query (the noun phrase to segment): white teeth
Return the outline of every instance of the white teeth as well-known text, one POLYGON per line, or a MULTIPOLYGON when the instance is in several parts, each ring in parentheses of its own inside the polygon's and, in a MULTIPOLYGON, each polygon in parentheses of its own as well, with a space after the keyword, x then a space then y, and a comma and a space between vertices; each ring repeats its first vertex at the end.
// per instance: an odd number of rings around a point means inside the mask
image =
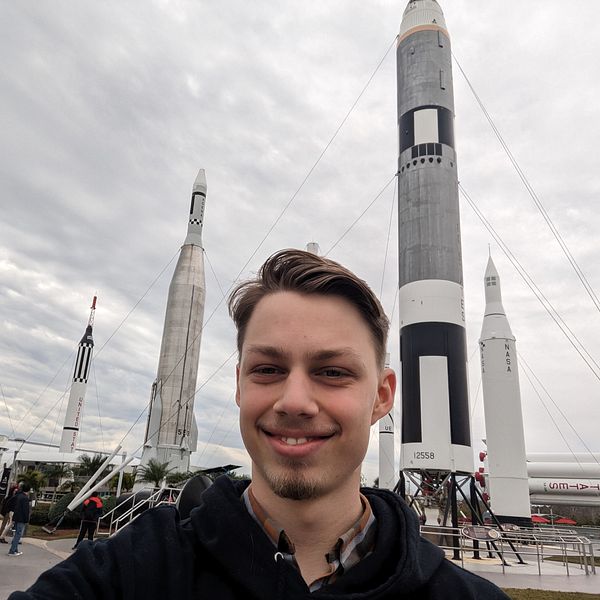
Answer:
POLYGON ((308 438, 291 438, 281 437, 282 441, 286 443, 288 445, 293 445, 291 446, 302 444, 304 444, 308 442, 308 438))

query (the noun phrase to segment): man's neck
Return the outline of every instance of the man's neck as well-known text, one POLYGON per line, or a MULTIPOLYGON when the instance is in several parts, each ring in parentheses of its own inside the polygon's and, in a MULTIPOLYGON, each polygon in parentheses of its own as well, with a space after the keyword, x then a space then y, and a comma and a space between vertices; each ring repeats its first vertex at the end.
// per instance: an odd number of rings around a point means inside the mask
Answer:
POLYGON ((340 536, 344 534, 360 517, 363 511, 358 483, 353 482, 328 494, 315 499, 298 501, 282 498, 274 494, 265 482, 257 478, 252 485, 253 495, 262 507, 284 530, 296 548, 295 558, 308 585, 327 571, 328 565, 325 556, 332 548, 340 536))

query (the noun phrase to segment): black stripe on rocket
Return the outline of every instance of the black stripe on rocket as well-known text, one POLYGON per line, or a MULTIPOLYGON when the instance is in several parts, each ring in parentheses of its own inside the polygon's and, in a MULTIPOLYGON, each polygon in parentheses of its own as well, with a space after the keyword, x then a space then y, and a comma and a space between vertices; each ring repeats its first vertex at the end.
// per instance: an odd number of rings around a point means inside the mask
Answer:
MULTIPOLYGON (((202 204, 200 213, 203 214, 204 210, 204 206, 206 201, 206 194, 202 192, 195 192, 192 194, 190 210, 190 215, 194 214, 196 197, 199 197, 202 204)), ((196 224, 201 225, 202 221, 198 219, 190 219, 189 224, 196 224)))
POLYGON ((437 111, 437 139, 428 139, 427 142, 444 144, 454 148, 454 114, 448 109, 440 106, 432 105, 422 105, 405 113, 401 116, 399 124, 400 146, 400 153, 409 148, 415 145, 415 139, 419 137, 418 132, 415 136, 415 114, 423 110, 429 110, 433 109, 437 111))
POLYGON ((93 345, 87 344, 80 344, 74 370, 73 381, 87 383, 89 375, 90 364, 93 347, 93 345))
POLYGON ((464 327, 455 324, 439 322, 414 323, 401 328, 400 342, 402 375, 402 443, 422 443, 422 428, 420 386, 420 356, 442 356, 447 357, 449 396, 450 432, 452 445, 471 446, 469 419, 466 348, 466 336, 464 327))

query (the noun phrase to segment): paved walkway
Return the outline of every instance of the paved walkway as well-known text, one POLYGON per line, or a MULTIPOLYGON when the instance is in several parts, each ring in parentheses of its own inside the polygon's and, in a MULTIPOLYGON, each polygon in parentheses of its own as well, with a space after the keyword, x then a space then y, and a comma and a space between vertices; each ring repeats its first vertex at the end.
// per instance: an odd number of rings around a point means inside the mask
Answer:
MULTIPOLYGON (((565 568, 561 563, 544 562, 542 568, 542 577, 538 575, 537 562, 531 561, 526 565, 518 565, 511 560, 503 575, 499 560, 486 558, 479 560, 465 559, 464 568, 470 570, 504 588, 529 588, 569 592, 580 592, 600 595, 600 568, 597 568, 598 575, 587 575, 575 565, 570 566, 570 576, 567 577, 565 568)), ((2 545, 0 549, 0 600, 6 600, 12 591, 27 589, 41 573, 71 555, 71 548, 75 539, 62 539, 48 541, 24 537, 22 547, 23 555, 16 557, 7 557, 8 546, 2 545)), ((460 565, 460 560, 454 563, 460 565)))
MULTIPOLYGON (((586 575, 584 570, 573 564, 569 565, 569 577, 563 564, 546 560, 541 566, 542 575, 538 575, 538 567, 536 559, 532 560, 528 557, 525 566, 509 559, 509 566, 506 566, 503 574, 500 560, 484 558, 480 560, 465 559, 464 568, 471 571, 503 588, 534 589, 569 592, 576 592, 592 594, 597 594, 600 600, 600 568, 597 567, 597 574, 586 575)), ((456 564, 461 565, 461 561, 452 561, 456 564)))
POLYGON ((24 553, 20 556, 12 557, 7 556, 9 546, 2 544, 0 548, 0 600, 6 600, 13 591, 26 589, 33 584, 40 574, 69 556, 75 539, 64 539, 48 541, 31 538, 23 538, 20 550, 24 553))

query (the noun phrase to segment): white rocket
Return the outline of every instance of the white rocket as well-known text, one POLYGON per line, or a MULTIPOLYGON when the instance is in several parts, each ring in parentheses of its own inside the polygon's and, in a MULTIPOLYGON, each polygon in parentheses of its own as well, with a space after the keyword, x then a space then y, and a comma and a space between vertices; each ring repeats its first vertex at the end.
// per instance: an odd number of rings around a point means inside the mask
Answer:
POLYGON ((94 345, 92 333, 97 297, 94 295, 91 307, 90 314, 86 330, 79 344, 75 364, 74 373, 65 418, 59 450, 63 453, 73 453, 76 448, 83 411, 86 391, 94 345))
POLYGON ((529 477, 529 484, 530 500, 532 504, 547 504, 578 506, 600 506, 600 453, 532 453, 527 455, 527 470, 529 477))
POLYGON ((193 185, 187 234, 170 284, 157 375, 152 387, 150 407, 141 464, 146 465, 151 458, 169 463, 169 467, 181 472, 189 471, 190 454, 197 448, 197 429, 193 409, 199 359, 205 300, 205 283, 202 232, 207 189, 205 173, 201 168, 193 185))
POLYGON ((393 490, 396 483, 396 477, 394 463, 394 436, 395 438, 393 412, 391 411, 379 420, 379 488, 393 490))
MULTIPOLYGON (((394 456, 395 456, 395 435, 393 410, 379 420, 379 488, 393 490, 397 481, 394 456)), ((389 367, 389 353, 386 356, 386 367, 389 367)))
POLYGON ((529 521, 531 517, 528 479, 515 337, 512 332, 502 304, 500 281, 498 273, 490 255, 484 278, 486 304, 480 341, 480 348, 489 477, 489 489, 494 513, 501 522, 523 523, 529 521))

